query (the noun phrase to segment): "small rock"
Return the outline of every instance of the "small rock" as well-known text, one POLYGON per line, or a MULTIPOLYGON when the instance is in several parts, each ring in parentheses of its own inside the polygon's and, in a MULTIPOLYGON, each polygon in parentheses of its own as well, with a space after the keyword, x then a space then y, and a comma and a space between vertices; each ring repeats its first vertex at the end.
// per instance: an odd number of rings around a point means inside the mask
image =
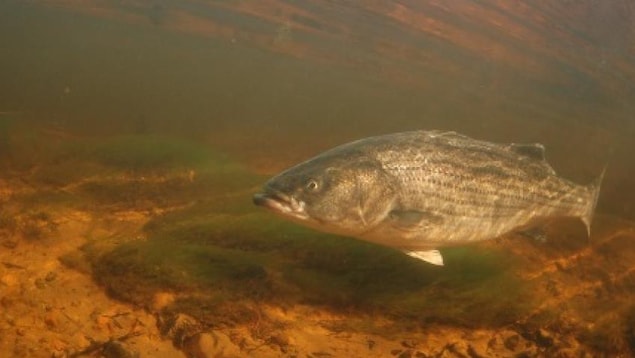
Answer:
POLYGON ((470 344, 468 347, 467 352, 469 357, 474 358, 484 358, 486 357, 485 353, 478 350, 475 346, 470 344))
POLYGON ((111 318, 106 316, 102 314, 95 317, 96 328, 105 330, 109 328, 109 323, 110 325, 111 318))
POLYGON ((367 342, 368 349, 371 350, 376 346, 376 342, 374 340, 370 339, 368 339, 367 342))
POLYGON ((54 351, 60 352, 65 350, 67 348, 68 344, 65 342, 59 339, 54 339, 50 344, 51 349, 54 351))
POLYGON ((121 342, 112 340, 104 344, 104 348, 102 352, 103 357, 108 358, 139 358, 139 353, 132 349, 131 349, 121 342))
POLYGON ((290 342, 289 337, 283 333, 282 332, 278 332, 278 333, 271 335, 267 340, 268 344, 279 348, 283 353, 287 353, 287 347, 289 346, 290 342))
POLYGON ((202 330, 200 323, 194 318, 185 314, 180 313, 170 317, 161 324, 161 328, 162 334, 171 339, 173 343, 176 347, 182 347, 188 341, 199 334, 202 330))
POLYGON ((11 326, 16 326, 16 321, 14 317, 10 315, 6 314, 4 317, 4 321, 11 326))
POLYGON ((506 348, 511 351, 515 351, 517 349, 520 342, 520 336, 516 334, 515 334, 506 338, 503 343, 505 347, 506 348))
POLYGON ((176 297, 173 293, 165 292, 160 292, 156 294, 155 294, 152 301, 152 309, 155 311, 159 311, 168 306, 174 302, 176 297))
POLYGON ((469 351, 470 347, 466 342, 462 341, 461 341, 456 342, 451 344, 448 344, 444 350, 444 352, 450 352, 459 357, 470 357, 469 351))
POLYGON ((51 311, 46 314, 44 318, 44 322, 48 328, 52 330, 59 326, 60 320, 60 316, 59 312, 55 311, 51 311))
POLYGON ((536 333, 536 342, 539 346, 546 347, 552 347, 554 344, 554 339, 552 335, 547 331, 541 328, 536 333))
POLYGON ((487 348, 490 349, 494 349, 498 344, 498 337, 495 336, 493 337, 487 341, 487 348))
POLYGON ((19 282, 18 278, 14 275, 9 273, 0 277, 0 284, 10 287, 17 285, 19 282))
POLYGON ((18 245, 18 241, 16 240, 3 240, 2 242, 2 246, 6 247, 4 248, 12 249, 16 248, 18 245))
POLYGON ((244 356, 239 347, 234 344, 227 335, 220 332, 207 332, 205 333, 201 333, 186 342, 183 349, 190 357, 201 358, 207 358, 224 357, 228 358, 244 356))
POLYGON ((417 342, 416 341, 411 339, 409 339, 401 341, 401 345, 406 348, 410 348, 411 349, 416 347, 417 346, 417 342))
POLYGON ((39 289, 44 289, 46 286, 44 279, 38 278, 34 281, 35 286, 39 289))
POLYGON ((83 349, 90 346, 91 345, 91 341, 92 339, 81 332, 78 332, 72 337, 71 344, 76 347, 83 349))
POLYGON ((0 306, 1 306, 6 309, 7 308, 11 307, 16 301, 15 299, 8 296, 2 296, 4 297, 0 298, 0 306))
POLYGON ((45 276, 44 280, 47 282, 51 282, 53 281, 57 278, 57 274, 54 272, 50 272, 45 276))

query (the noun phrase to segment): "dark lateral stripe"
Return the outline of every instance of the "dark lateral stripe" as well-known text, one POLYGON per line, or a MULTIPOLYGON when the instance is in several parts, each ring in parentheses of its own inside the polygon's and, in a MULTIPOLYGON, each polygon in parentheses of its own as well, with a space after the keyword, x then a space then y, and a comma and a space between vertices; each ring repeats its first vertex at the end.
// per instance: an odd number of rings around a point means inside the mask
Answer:
POLYGON ((431 187, 438 187, 438 189, 429 191, 435 193, 441 191, 445 191, 456 196, 468 196, 477 201, 488 201, 494 198, 501 199, 508 199, 503 201, 509 203, 519 203, 514 206, 532 204, 539 204, 543 206, 565 209, 572 207, 582 206, 585 202, 584 197, 582 202, 578 202, 578 198, 574 190, 563 192, 551 192, 545 193, 543 188, 537 188, 537 190, 528 190, 519 186, 507 186, 486 188, 486 186, 467 186, 462 183, 453 183, 446 180, 427 180, 431 187))
POLYGON ((413 172, 420 171, 422 174, 411 174, 414 175, 426 175, 436 173, 452 176, 464 179, 474 179, 477 177, 486 177, 499 180, 511 179, 515 179, 519 181, 526 181, 527 175, 526 171, 516 170, 506 170, 504 167, 500 167, 493 164, 485 163, 480 166, 474 163, 466 165, 462 162, 450 162, 444 159, 430 158, 424 163, 413 165, 406 165, 400 164, 394 165, 385 165, 386 170, 400 172, 413 172))
POLYGON ((578 197, 571 193, 579 191, 574 185, 564 182, 560 185, 549 179, 527 183, 520 175, 507 174, 501 171, 489 171, 495 175, 483 175, 475 176, 468 173, 462 173, 454 168, 444 168, 440 165, 431 165, 427 166, 406 166, 388 167, 387 169, 399 178, 421 183, 426 182, 445 187, 464 190, 478 194, 482 192, 482 188, 490 183, 504 183, 504 185, 492 188, 493 192, 486 191, 482 193, 502 195, 509 197, 517 197, 516 193, 532 193, 529 199, 522 196, 516 198, 525 201, 531 201, 549 205, 555 200, 563 201, 572 204, 579 204, 577 201, 578 197), (476 184, 477 189, 467 184, 485 182, 483 186, 476 184), (528 187, 536 188, 528 191, 528 187), (504 194, 500 191, 508 191, 504 194), (439 179, 431 179, 437 177, 439 179))
POLYGON ((417 196, 425 197, 427 201, 438 201, 439 205, 435 205, 431 210, 447 215, 481 218, 498 217, 510 217, 527 210, 533 207, 538 208, 548 208, 560 211, 568 211, 580 206, 573 206, 563 205, 557 202, 543 203, 532 201, 528 201, 516 204, 509 201, 500 201, 495 205, 490 205, 492 197, 485 196, 481 199, 472 198, 468 199, 457 199, 457 193, 451 193, 444 191, 428 191, 420 192, 417 196), (494 210, 495 215, 489 212, 483 212, 486 211, 494 210))
MULTIPOLYGON (((575 195, 581 191, 574 187, 568 187, 569 190, 550 190, 551 184, 537 186, 534 190, 529 190, 520 183, 509 182, 501 186, 492 186, 487 183, 479 185, 471 181, 464 181, 460 178, 448 176, 435 177, 431 175, 426 177, 405 176, 404 188, 414 195, 436 195, 440 192, 444 192, 453 197, 466 197, 473 201, 475 206, 482 206, 481 201, 489 202, 495 198, 506 203, 518 203, 507 206, 514 209, 523 208, 529 204, 533 204, 566 210, 576 207, 584 206, 586 197, 575 195), (582 198, 582 202, 577 201, 582 198)), ((456 200, 448 200, 452 202, 456 200)))

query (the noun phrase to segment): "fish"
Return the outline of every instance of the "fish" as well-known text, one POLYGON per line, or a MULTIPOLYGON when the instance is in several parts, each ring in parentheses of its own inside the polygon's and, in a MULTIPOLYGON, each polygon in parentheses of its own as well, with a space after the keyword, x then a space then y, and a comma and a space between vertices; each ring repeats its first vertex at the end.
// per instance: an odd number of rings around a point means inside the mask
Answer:
POLYGON ((552 217, 572 217, 581 219, 590 237, 591 223, 597 202, 604 172, 589 185, 580 185, 559 176, 545 159, 545 147, 540 143, 518 144, 495 143, 476 139, 451 131, 420 130, 369 137, 338 146, 292 167, 271 178, 253 198, 253 202, 284 218, 319 231, 355 238, 398 249, 410 256, 441 267, 444 263, 439 248, 493 239, 552 217))

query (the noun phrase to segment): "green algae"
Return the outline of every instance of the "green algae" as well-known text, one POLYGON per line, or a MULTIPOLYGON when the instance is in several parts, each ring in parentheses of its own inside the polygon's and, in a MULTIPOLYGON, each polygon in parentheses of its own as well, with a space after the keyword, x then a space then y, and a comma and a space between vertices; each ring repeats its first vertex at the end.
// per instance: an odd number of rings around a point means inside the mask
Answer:
POLYGON ((177 205, 184 205, 197 200, 208 200, 234 191, 252 187, 262 181, 262 177, 251 173, 239 163, 222 153, 201 142, 163 135, 120 135, 102 138, 72 138, 58 143, 50 138, 41 141, 40 146, 47 147, 40 162, 29 170, 28 181, 39 187, 38 192, 28 196, 34 201, 48 190, 50 195, 58 193, 59 199, 74 196, 88 205, 100 207, 114 206, 143 209, 177 205))
POLYGON ((97 144, 89 151, 88 155, 95 160, 105 165, 125 170, 150 170, 198 167, 212 160, 226 165, 230 163, 216 153, 212 152, 208 147, 190 140, 151 134, 147 135, 121 135, 108 138, 97 144))
POLYGON ((281 221, 266 213, 201 213, 201 206, 185 209, 186 215, 177 211, 155 219, 146 225, 147 240, 125 243, 93 261, 96 278, 116 296, 139 304, 150 301, 153 294, 166 290, 182 293, 180 299, 191 303, 182 307, 206 306, 211 302, 230 297, 232 302, 222 305, 231 313, 233 304, 238 311, 251 307, 254 301, 284 306, 298 303, 316 305, 335 311, 371 312, 420 324, 438 322, 476 327, 508 325, 525 313, 528 300, 520 300, 523 290, 518 279, 509 271, 510 265, 501 255, 475 248, 447 249, 448 265, 444 268, 435 267, 412 258, 396 250, 352 239, 323 234, 281 221))

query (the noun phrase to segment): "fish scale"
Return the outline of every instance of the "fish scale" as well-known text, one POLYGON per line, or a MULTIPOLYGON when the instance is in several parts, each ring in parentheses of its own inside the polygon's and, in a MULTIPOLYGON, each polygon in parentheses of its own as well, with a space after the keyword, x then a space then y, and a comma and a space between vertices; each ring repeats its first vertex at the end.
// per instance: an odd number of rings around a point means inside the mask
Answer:
POLYGON ((579 185, 558 176, 544 158, 544 146, 537 144, 500 144, 478 140, 452 132, 430 131, 414 131, 367 138, 339 146, 286 170, 268 181, 261 192, 254 196, 254 202, 288 219, 319 230, 358 238, 404 250, 408 255, 436 264, 442 264, 443 260, 437 248, 493 238, 543 218, 562 216, 579 217, 584 223, 588 232, 598 196, 602 175, 591 185, 579 185))

